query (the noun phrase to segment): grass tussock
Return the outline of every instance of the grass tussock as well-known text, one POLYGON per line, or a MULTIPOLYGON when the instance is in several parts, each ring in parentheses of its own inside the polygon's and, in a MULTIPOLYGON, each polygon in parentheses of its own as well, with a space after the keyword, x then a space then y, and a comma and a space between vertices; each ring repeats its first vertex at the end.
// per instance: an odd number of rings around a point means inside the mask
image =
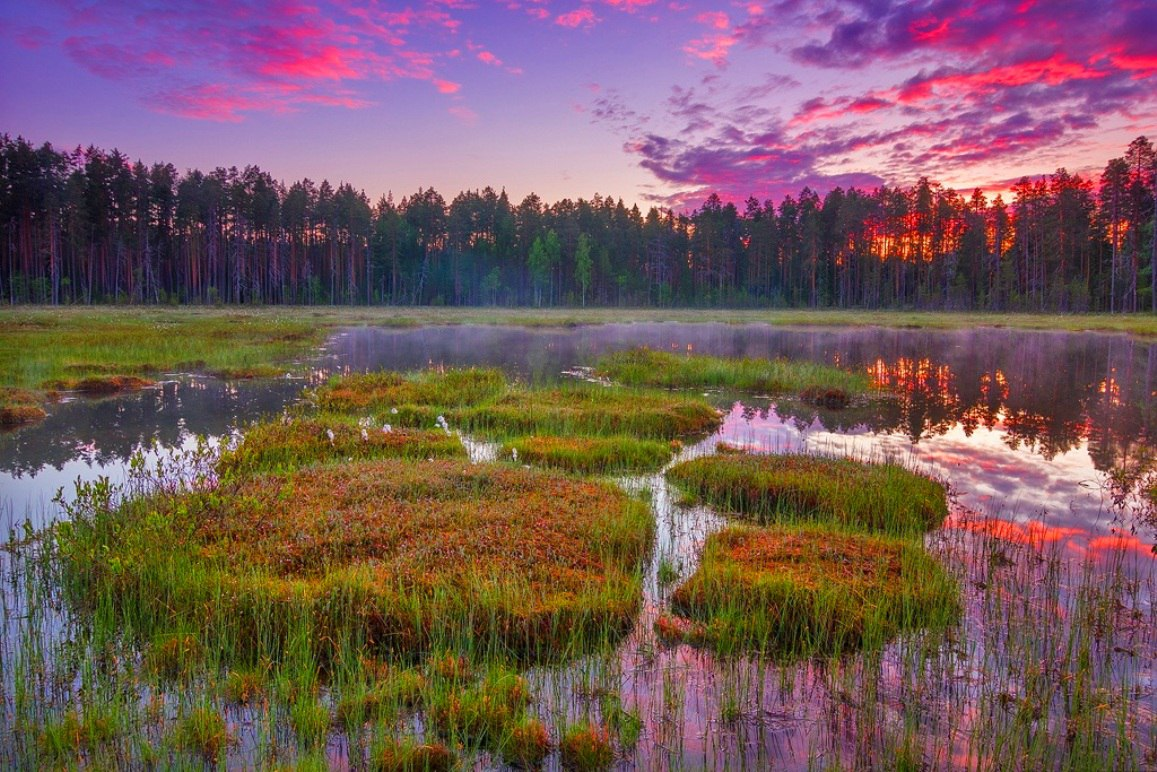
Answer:
POLYGON ((560 755, 563 768, 577 772, 596 772, 610 768, 615 763, 615 754, 611 731, 605 725, 582 722, 570 726, 564 729, 560 743, 560 755))
POLYGON ((467 369, 463 370, 433 371, 407 375, 390 372, 380 372, 335 379, 315 392, 313 399, 322 410, 363 414, 370 411, 378 423, 434 429, 445 421, 451 427, 493 437, 508 438, 537 434, 616 436, 621 435, 667 440, 690 435, 702 435, 713 431, 720 423, 719 413, 702 399, 659 392, 605 387, 588 384, 572 384, 550 389, 528 388, 507 384, 499 371, 467 369))
POLYGON ((472 648, 547 657, 628 631, 640 601, 639 565, 649 546, 654 522, 648 508, 611 486, 501 465, 471 465, 455 461, 414 462, 381 460, 239 479, 229 487, 166 499, 141 500, 75 518, 57 531, 58 546, 65 559, 65 587, 86 606, 118 608, 126 625, 138 630, 191 629, 202 631, 201 641, 215 649, 250 655, 283 646, 295 629, 311 646, 323 648, 354 639, 373 649, 405 653, 424 651, 441 642, 468 642, 472 648))
POLYGON ((210 708, 196 708, 178 719, 171 731, 170 739, 174 747, 196 754, 206 761, 218 760, 233 739, 222 716, 216 711, 210 708))
POLYGON ((667 471, 668 477, 696 499, 763 523, 805 520, 837 522, 852 528, 896 534, 918 533, 937 527, 947 515, 946 493, 943 484, 893 464, 873 464, 801 454, 765 455, 726 452, 685 462, 667 471))
POLYGON ((419 742, 411 738, 398 739, 391 737, 386 737, 377 742, 372 752, 369 767, 376 772, 448 772, 455 768, 455 757, 453 751, 444 744, 437 742, 419 742))
POLYGON ((960 612, 955 585, 941 567, 917 545, 903 539, 846 532, 833 528, 809 527, 769 529, 735 525, 708 537, 699 569, 672 595, 672 609, 684 619, 661 617, 656 629, 661 638, 709 646, 725 653, 754 650, 785 657, 830 655, 862 647, 877 647, 902 630, 942 627, 953 622, 960 612))
POLYGON ((718 412, 703 400, 667 394, 577 384, 553 389, 513 389, 491 403, 468 409, 448 412, 447 419, 470 430, 493 436, 506 437, 533 434, 587 435, 609 436, 630 435, 642 438, 669 440, 681 437, 707 434, 718 427, 720 420, 718 412))
POLYGON ((845 404, 848 394, 866 393, 871 385, 863 374, 847 372, 834 367, 811 362, 780 359, 724 358, 703 355, 677 354, 642 347, 606 355, 596 364, 596 373, 625 385, 671 388, 722 388, 764 394, 805 394, 811 397, 830 394, 833 404, 837 395, 842 395, 845 404))
POLYGON ((667 442, 637 439, 633 437, 564 437, 544 435, 516 438, 503 446, 502 454, 520 462, 559 469, 582 474, 601 474, 615 472, 644 472, 657 470, 667 463, 678 448, 677 441, 667 442))
POLYGON ((89 396, 109 396, 126 392, 139 390, 155 384, 152 380, 134 375, 91 375, 86 377, 57 379, 45 382, 44 387, 54 390, 65 391, 74 391, 89 396))
POLYGON ((37 405, 27 404, 13 404, 0 407, 0 428, 13 428, 38 422, 47 417, 46 411, 37 405))
POLYGON ((494 399, 506 389, 507 383, 504 375, 496 369, 467 368, 446 370, 430 370, 408 375, 390 371, 356 374, 333 380, 317 391, 317 402, 321 408, 341 412, 377 410, 407 406, 426 406, 444 408, 471 406, 494 399))
POLYGON ((458 438, 440 430, 395 429, 392 425, 366 420, 355 422, 350 417, 334 415, 321 415, 315 417, 288 419, 258 424, 249 427, 238 445, 222 454, 217 469, 223 474, 246 474, 262 471, 281 471, 317 463, 336 461, 360 461, 381 458, 400 458, 417 459, 466 457, 466 451, 458 438))

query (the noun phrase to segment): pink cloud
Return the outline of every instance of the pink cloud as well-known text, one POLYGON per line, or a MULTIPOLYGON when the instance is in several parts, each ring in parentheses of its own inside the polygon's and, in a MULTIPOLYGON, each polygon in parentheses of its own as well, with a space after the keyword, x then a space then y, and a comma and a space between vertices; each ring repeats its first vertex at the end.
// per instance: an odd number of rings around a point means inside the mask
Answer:
POLYGON ((592 9, 588 6, 584 6, 574 10, 560 15, 555 18, 555 24, 569 28, 576 28, 582 26, 591 26, 596 23, 597 19, 592 9))
POLYGON ((446 94, 452 94, 457 93, 460 89, 460 83, 437 79, 433 81, 433 82, 439 93, 446 94))

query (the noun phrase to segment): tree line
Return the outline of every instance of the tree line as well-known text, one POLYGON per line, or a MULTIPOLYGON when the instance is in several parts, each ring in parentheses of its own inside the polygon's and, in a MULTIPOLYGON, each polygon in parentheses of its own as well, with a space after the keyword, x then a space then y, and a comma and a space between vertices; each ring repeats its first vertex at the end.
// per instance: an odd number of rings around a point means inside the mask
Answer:
POLYGON ((517 203, 493 188, 460 192, 449 202, 432 187, 397 200, 387 195, 374 202, 347 183, 281 182, 256 166, 179 173, 173 164, 132 162, 122 153, 91 147, 65 151, 3 134, 0 144, 0 303, 176 303, 731 306, 776 306, 1074 311, 1157 311, 1156 238, 1157 154, 1148 138, 1139 137, 1094 180, 1061 169, 1049 176, 1020 179, 1008 196, 964 195, 923 178, 911 187, 836 188, 822 196, 808 188, 777 202, 750 198, 739 207, 712 194, 694 211, 679 213, 653 206, 646 213, 611 197, 546 202, 532 193, 517 203))

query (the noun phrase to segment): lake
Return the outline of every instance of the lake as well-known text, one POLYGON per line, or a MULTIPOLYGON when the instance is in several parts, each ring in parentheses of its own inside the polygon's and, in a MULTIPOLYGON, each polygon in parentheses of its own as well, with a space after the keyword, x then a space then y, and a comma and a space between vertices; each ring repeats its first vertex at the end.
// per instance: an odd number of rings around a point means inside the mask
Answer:
MULTIPOLYGON (((330 375, 379 369, 413 370, 429 367, 494 366, 533 384, 577 377, 606 351, 643 345, 667 351, 720 356, 805 359, 868 373, 880 393, 839 410, 820 409, 798 398, 765 398, 714 392, 707 395, 727 415, 718 435, 683 450, 682 458, 711 451, 719 439, 760 452, 802 451, 895 461, 942 478, 951 487, 952 515, 926 542, 944 562, 954 564, 966 598, 960 637, 930 648, 916 638, 899 640, 878 657, 778 666, 755 659, 722 659, 686 646, 656 647, 649 627, 671 593, 656 577, 659 558, 673 560, 688 576, 704 537, 723 522, 713 511, 682 504, 660 475, 620 480, 627 488, 647 488, 660 523, 639 625, 615 651, 563 667, 530 671, 542 717, 579 716, 591 710, 591 681, 613 683, 623 703, 643 716, 642 740, 623 764, 652 767, 864 765, 899 741, 912 742, 924 760, 943 767, 992 758, 1011 735, 1026 746, 1056 739, 1055 727, 1073 719, 1071 693, 1037 693, 1025 663, 1062 670, 1073 666, 1063 633, 1078 628, 1096 587, 1121 591, 1133 622, 1099 636, 1094 680, 1111 706, 1106 726, 1123 727, 1142 761, 1153 734, 1151 565, 1157 533, 1151 502, 1141 494, 1157 430, 1157 344, 1121 335, 983 329, 950 331, 862 328, 804 329, 746 325, 653 323, 551 328, 468 326, 348 329, 330 338, 306 377, 235 383, 177 374, 144 391, 97 401, 73 399, 53 407, 43 423, 0 435, 0 511, 14 530, 26 519, 36 529, 60 516, 51 500, 58 489, 102 475, 121 481, 130 455, 142 449, 156 455, 194 444, 196 436, 229 437, 254 419, 276 415, 330 375), (1036 713, 1019 715, 1031 699, 1036 713), (1130 692, 1114 703, 1112 691, 1130 692)), ((232 755, 242 764, 259 739, 245 731, 232 755)), ((350 750, 334 739, 326 751, 334 764, 345 764, 350 750)), ((6 614, 6 639, 14 640, 11 615, 6 614)))

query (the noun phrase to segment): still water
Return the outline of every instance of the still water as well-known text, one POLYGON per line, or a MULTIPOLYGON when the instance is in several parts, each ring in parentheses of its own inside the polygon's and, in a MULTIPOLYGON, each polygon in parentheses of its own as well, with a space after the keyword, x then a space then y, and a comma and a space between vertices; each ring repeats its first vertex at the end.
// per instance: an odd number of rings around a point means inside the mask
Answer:
MULTIPOLYGON (((607 690, 642 718, 641 741, 619 764, 640 769, 874 767, 881 757, 897 757, 897 737, 921 747, 918 756, 933 767, 1001 766, 1006 743, 1026 741, 1019 712, 1030 703, 1035 667, 1063 686, 1075 670, 1066 631, 1081 629, 1085 595, 1115 581, 1114 567, 1129 559, 1134 577, 1149 573, 1156 533, 1151 504, 1138 492, 1152 480, 1151 455, 1157 428, 1157 345, 1123 336, 1030 332, 995 329, 947 332, 874 329, 794 329, 706 324, 633 324, 551 329, 455 326, 402 330, 358 328, 339 333, 318 353, 306 378, 246 383, 178 375, 148 390, 107 400, 62 402, 42 424, 0 435, 0 523, 41 525, 59 516, 51 497, 78 477, 124 479, 129 456, 142 449, 161 454, 193 444, 198 435, 222 438, 297 401, 303 389, 335 374, 384 368, 410 370, 433 366, 496 366, 527 382, 551 382, 590 365, 605 351, 640 345, 679 352, 814 360, 868 373, 880 392, 841 411, 821 410, 797 399, 711 394, 727 417, 718 435, 683 450, 683 458, 708 451, 721 439, 765 452, 800 450, 897 460, 944 478, 953 492, 953 514, 927 545, 960 579, 964 612, 959 632, 929 649, 918 636, 893 642, 881 656, 779 666, 757 659, 723 659, 687 646, 659 646, 651 628, 672 590, 657 580, 659 559, 673 561, 683 578, 692 572, 704 539, 724 521, 708 509, 682 505, 660 475, 622 480, 626 487, 648 489, 658 523, 655 550, 647 568, 642 612, 635 630, 611 653, 528 673, 536 698, 534 710, 550 726, 596 713, 607 690), (1041 553, 1077 567, 1070 576, 1041 553)), ((1124 620, 1114 628, 1088 635, 1106 649, 1089 672, 1116 695, 1103 703, 1124 706, 1109 727, 1125 727, 1137 759, 1148 760, 1157 741, 1152 581, 1129 580, 1124 607, 1114 598, 1106 613, 1124 620)), ((1040 696, 1028 728, 1050 725, 1046 743, 1063 736, 1072 711, 1067 685, 1040 696)), ((232 726, 239 740, 230 751, 230 766, 247 767, 260 757, 258 723, 243 712, 232 726)), ((331 765, 348 766, 350 749, 337 737, 325 749, 331 765)))
POLYGON ((1056 333, 988 329, 941 332, 879 329, 785 329, 759 325, 683 324, 667 323, 536 329, 483 326, 428 327, 410 330, 359 328, 337 333, 318 356, 309 378, 241 383, 179 375, 143 392, 100 401, 74 400, 55 406, 43 423, 0 436, 0 517, 39 524, 55 515, 50 501, 59 488, 100 475, 121 479, 127 459, 140 448, 188 446, 197 435, 225 436, 255 419, 277 413, 297 399, 303 388, 335 373, 381 369, 411 370, 431 366, 496 366, 532 383, 558 380, 565 371, 592 364, 602 352, 641 345, 667 350, 714 355, 806 359, 866 372, 891 396, 868 400, 843 411, 822 411, 793 398, 773 400, 710 395, 727 414, 721 437, 759 450, 813 450, 870 458, 893 457, 948 479, 961 507, 1006 519, 1009 538, 1060 540, 1074 553, 1126 543, 1138 552, 1151 553, 1156 531, 1147 520, 1145 500, 1134 495, 1131 475, 1143 462, 1157 435, 1157 345, 1120 335, 1056 333))

